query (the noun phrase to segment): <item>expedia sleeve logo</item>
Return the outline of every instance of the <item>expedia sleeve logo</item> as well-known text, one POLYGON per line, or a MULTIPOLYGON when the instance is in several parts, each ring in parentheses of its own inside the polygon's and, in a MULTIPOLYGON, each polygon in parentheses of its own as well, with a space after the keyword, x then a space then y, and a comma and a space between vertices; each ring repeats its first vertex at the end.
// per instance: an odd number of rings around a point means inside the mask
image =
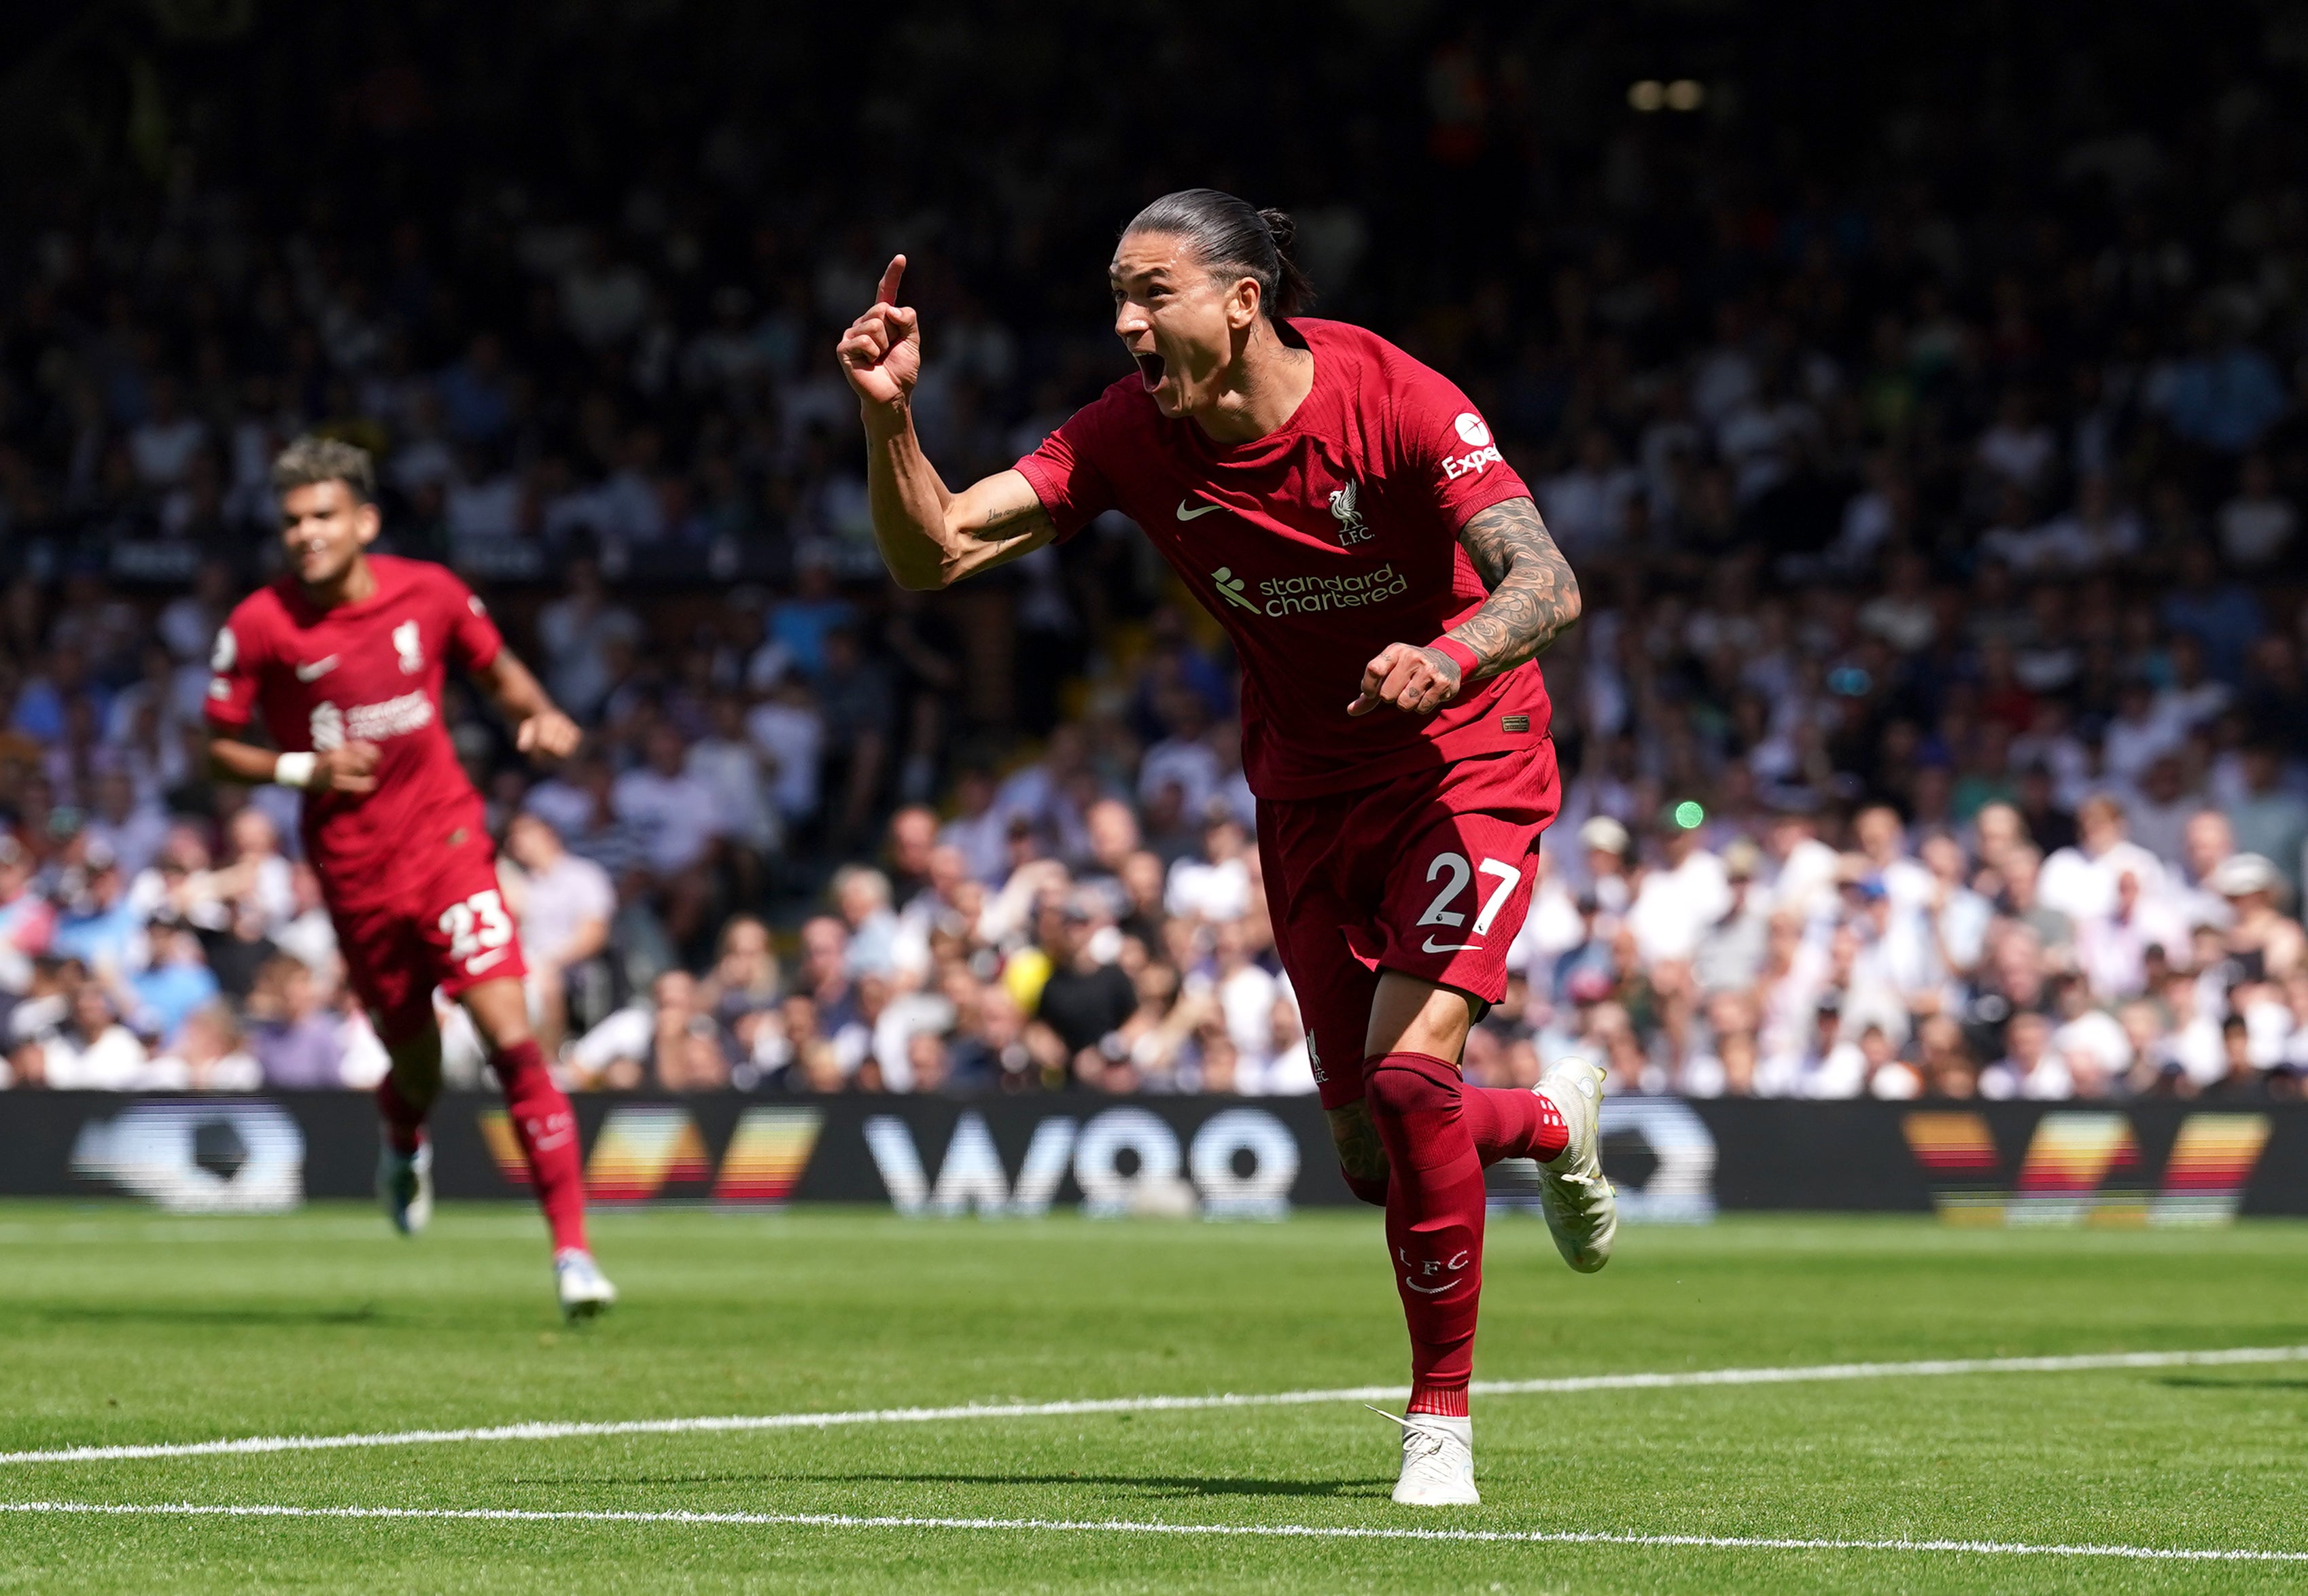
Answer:
POLYGON ((1480 416, 1472 412, 1462 412, 1454 419, 1454 429, 1460 442, 1467 447, 1466 452, 1446 455, 1442 463, 1445 480, 1453 480, 1469 473, 1480 473, 1494 463, 1503 463, 1502 455, 1494 444, 1491 430, 1480 416))

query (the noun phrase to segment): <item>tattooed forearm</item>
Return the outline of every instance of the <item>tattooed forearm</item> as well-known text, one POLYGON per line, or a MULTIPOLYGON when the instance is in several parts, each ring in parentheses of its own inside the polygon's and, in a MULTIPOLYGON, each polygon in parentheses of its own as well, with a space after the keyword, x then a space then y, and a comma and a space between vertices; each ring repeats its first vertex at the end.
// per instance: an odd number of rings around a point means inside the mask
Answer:
POLYGON ((1508 500, 1478 512, 1460 529, 1460 539, 1491 596, 1477 613, 1445 634, 1471 649, 1479 658, 1476 679, 1495 675, 1538 655, 1580 616, 1581 602, 1576 578, 1547 531, 1533 501, 1526 496, 1508 500))
POLYGON ((1378 1136, 1365 1102, 1358 1100, 1341 1108, 1326 1111, 1342 1170, 1350 1176, 1366 1180, 1383 1180, 1389 1171, 1385 1148, 1378 1136))

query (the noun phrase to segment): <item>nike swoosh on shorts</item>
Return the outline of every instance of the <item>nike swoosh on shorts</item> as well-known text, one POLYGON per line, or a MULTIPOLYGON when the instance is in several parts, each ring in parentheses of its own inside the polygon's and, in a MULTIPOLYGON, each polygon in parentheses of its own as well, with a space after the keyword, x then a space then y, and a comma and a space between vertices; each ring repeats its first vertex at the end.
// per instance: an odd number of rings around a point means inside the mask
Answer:
POLYGON ((1437 944, 1431 936, 1422 945, 1422 950, 1430 954, 1446 951, 1467 950, 1474 950, 1479 948, 1480 944, 1437 944))
POLYGON ((334 669, 339 663, 339 656, 333 655, 309 664, 299 663, 295 668, 295 674, 300 682, 310 682, 334 669))
POLYGON ((1190 521, 1216 511, 1224 506, 1209 504, 1191 510, 1187 507, 1193 502, 1190 499, 1182 501, 1176 512, 1177 519, 1183 522, 1190 521))

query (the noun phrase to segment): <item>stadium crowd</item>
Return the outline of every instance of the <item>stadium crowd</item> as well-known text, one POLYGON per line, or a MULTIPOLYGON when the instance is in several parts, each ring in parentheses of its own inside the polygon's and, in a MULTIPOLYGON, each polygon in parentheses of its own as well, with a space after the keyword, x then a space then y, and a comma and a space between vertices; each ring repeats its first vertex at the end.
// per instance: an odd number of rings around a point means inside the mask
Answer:
MULTIPOLYGON (((384 1059, 350 1000, 285 792, 212 783, 199 716, 215 624, 270 558, 268 461, 307 427, 364 442, 382 464, 389 545, 467 571, 589 740, 565 768, 530 768, 472 701, 451 705, 459 748, 499 828, 542 1027, 573 1086, 761 1091, 1311 1091, 1305 1042, 1266 925, 1230 658, 1121 520, 950 596, 894 592, 873 553, 850 401, 828 352, 893 245, 912 251, 929 352, 917 423, 949 481, 1003 467, 1122 369, 1096 314, 1110 230, 1144 198, 1124 89, 1071 138, 991 133, 943 190, 934 159, 870 213, 750 110, 642 117, 648 74, 543 116, 588 151, 581 182, 503 132, 450 55, 385 28, 314 165, 285 148, 207 167, 192 135, 157 180, 106 206, 55 205, 0 258, 0 1025, 13 1085, 225 1089, 371 1084, 384 1059), (462 177, 428 190, 416 176, 454 140, 462 177)), ((1748 90, 1685 116, 1594 106, 1567 132, 1538 44, 1472 30, 1425 35, 1420 94, 1369 96, 1333 150, 1286 142, 1253 199, 1294 205, 1317 288, 1458 380, 1487 416, 1583 581, 1587 620, 1545 661, 1566 788, 1509 991, 1468 1043, 1471 1077, 1529 1084, 1562 1051, 1607 1060, 1616 1090, 1832 1097, 2295 1094, 2308 1073, 2308 939, 2297 919, 2308 832, 2308 553, 2296 508, 2308 485, 2308 224, 2295 61, 2273 56, 2150 116, 2085 63, 2035 120, 2053 143, 1976 139, 1971 106, 1918 91, 1876 107, 1856 154, 1778 165, 1748 90)), ((925 137, 869 106, 860 139, 925 137)), ((1379 75, 1402 40, 1372 38, 1352 70, 1379 75)))

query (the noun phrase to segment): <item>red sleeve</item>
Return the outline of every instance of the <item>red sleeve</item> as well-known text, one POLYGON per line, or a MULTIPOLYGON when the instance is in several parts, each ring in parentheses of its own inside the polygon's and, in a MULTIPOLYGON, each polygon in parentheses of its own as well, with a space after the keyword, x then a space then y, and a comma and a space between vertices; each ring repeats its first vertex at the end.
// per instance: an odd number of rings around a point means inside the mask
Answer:
POLYGON ((1034 451, 1017 461, 1015 468, 1029 481, 1063 542, 1116 503, 1114 488, 1099 460, 1107 457, 1123 419, 1119 406, 1128 396, 1113 390, 1077 412, 1051 433, 1034 451))
POLYGON ((1450 527, 1461 528, 1477 513, 1507 499, 1529 495, 1530 490, 1503 458, 1487 423, 1454 383, 1430 369, 1415 365, 1396 382, 1390 439, 1397 471, 1407 480, 1425 482, 1450 527))
POLYGON ((448 610, 449 660, 468 670, 486 669, 504 648, 504 639, 482 601, 457 576, 444 570, 440 579, 444 591, 444 602, 448 610))
POLYGON ((258 690, 257 674, 262 663, 267 640, 266 631, 256 607, 257 595, 237 605, 215 637, 211 663, 212 674, 204 705, 206 719, 219 731, 229 734, 244 730, 252 717, 258 690))

